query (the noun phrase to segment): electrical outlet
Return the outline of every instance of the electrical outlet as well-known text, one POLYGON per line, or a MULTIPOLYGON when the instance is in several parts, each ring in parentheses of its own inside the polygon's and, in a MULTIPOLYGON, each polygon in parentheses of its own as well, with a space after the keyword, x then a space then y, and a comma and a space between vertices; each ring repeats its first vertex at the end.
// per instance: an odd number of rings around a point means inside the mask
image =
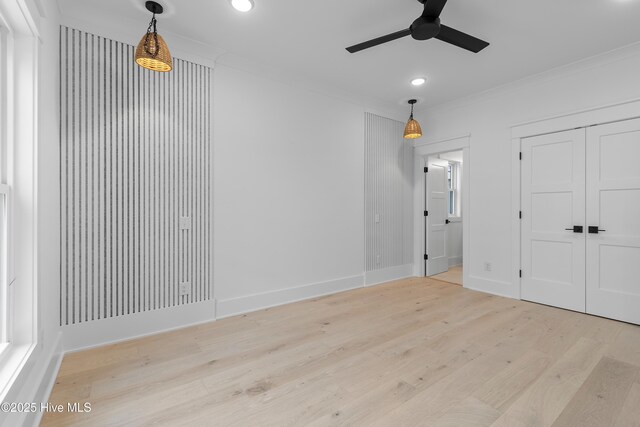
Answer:
POLYGON ((380 264, 380 261, 381 257, 382 256, 378 255, 376 257, 376 264, 380 264))
POLYGON ((189 230, 191 227, 191 218, 188 216, 182 216, 184 217, 180 217, 180 229, 183 230, 189 230))
POLYGON ((375 214, 375 223, 380 223, 380 216, 379 214, 375 214))
POLYGON ((180 287, 179 292, 180 290, 180 296, 190 295, 191 293, 191 286, 190 282, 182 282, 181 284, 180 282, 180 287))
POLYGON ((484 265, 484 270, 488 272, 491 272, 492 270, 492 264, 489 262, 485 262, 484 265))

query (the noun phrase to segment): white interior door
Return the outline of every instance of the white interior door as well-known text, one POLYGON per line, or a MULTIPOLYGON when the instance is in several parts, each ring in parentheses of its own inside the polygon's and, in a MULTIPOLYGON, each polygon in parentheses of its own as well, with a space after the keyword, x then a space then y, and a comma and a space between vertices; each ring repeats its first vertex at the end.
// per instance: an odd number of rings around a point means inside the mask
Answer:
POLYGON ((522 236, 522 270, 521 293, 522 299, 563 308, 584 312, 585 308, 585 129, 570 131, 524 139, 522 143, 522 236))
POLYGON ((588 128, 587 136, 587 224, 591 228, 587 234, 586 281, 587 293, 586 304, 588 313, 630 322, 640 324, 640 120, 632 120, 588 128))
POLYGON ((448 162, 442 160, 429 158, 426 189, 427 209, 428 214, 426 218, 427 242, 426 276, 430 276, 442 273, 448 271, 447 240, 447 229, 448 211, 447 207, 448 199, 448 191, 447 176, 448 162))

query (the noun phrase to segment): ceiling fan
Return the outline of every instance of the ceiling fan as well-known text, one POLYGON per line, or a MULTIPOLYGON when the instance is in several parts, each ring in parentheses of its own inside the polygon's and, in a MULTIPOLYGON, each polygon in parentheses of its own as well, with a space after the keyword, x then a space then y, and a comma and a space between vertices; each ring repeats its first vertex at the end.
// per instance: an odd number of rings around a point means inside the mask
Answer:
POLYGON ((454 45, 472 52, 477 53, 487 47, 489 43, 467 34, 442 24, 439 17, 448 0, 417 0, 424 5, 424 10, 421 16, 414 21, 409 28, 380 37, 352 46, 345 48, 348 52, 353 53, 410 35, 417 40, 427 40, 435 37, 440 40, 454 45))

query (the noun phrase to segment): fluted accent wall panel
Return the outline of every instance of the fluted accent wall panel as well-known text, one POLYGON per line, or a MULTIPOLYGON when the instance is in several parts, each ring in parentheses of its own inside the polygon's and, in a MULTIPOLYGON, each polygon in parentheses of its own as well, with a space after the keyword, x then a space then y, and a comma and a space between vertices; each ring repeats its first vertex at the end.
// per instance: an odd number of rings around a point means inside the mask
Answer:
POLYGON ((409 264, 413 261, 413 220, 412 211, 413 149, 411 144, 403 138, 404 123, 365 112, 365 221, 366 271, 371 271, 409 264))
POLYGON ((68 325, 193 303, 212 298, 211 227, 212 208, 211 187, 211 68, 174 58, 174 72, 158 73, 142 69, 134 63, 134 47, 68 27, 60 27, 60 61, 61 265, 60 325, 68 325), (188 282, 189 295, 180 295, 180 285, 188 282))

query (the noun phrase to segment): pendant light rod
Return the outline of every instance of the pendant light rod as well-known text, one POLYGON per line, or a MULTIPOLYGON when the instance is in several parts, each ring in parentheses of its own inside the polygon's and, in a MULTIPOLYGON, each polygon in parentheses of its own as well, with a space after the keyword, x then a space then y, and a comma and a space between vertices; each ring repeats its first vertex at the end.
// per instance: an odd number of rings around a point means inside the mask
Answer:
POLYGON ((150 33, 153 29, 153 35, 157 34, 157 21, 155 15, 163 13, 163 6, 158 3, 154 1, 146 1, 145 6, 152 14, 152 19, 149 25, 147 32, 150 33))
POLYGON ((413 119, 414 107, 414 106, 417 102, 417 100, 416 99, 412 99, 407 102, 411 105, 411 110, 410 119, 413 119))

